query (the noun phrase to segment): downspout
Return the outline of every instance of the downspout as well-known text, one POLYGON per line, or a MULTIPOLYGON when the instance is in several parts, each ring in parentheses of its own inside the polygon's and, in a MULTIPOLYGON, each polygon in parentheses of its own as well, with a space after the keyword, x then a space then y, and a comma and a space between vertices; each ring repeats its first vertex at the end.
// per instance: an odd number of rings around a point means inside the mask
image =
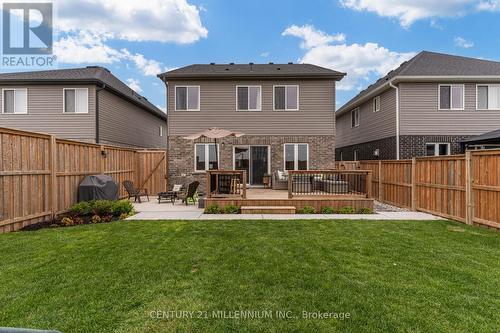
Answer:
POLYGON ((396 159, 400 161, 400 115, 399 94, 399 89, 398 87, 394 85, 392 81, 389 82, 390 87, 394 88, 396 93, 396 159))
POLYGON ((96 144, 99 144, 100 142, 99 119, 99 95, 98 93, 106 88, 106 84, 102 84, 102 87, 96 89, 95 94, 95 104, 96 116, 95 123, 96 129, 95 134, 96 144))

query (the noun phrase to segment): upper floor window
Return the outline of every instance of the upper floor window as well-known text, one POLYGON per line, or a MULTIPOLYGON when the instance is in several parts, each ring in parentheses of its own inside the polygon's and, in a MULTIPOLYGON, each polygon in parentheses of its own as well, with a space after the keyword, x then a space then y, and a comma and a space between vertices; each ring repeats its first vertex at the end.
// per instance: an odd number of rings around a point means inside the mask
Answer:
POLYGON ((274 87, 274 111, 295 111, 299 110, 299 85, 278 85, 274 87))
POLYGON ((63 113, 88 113, 88 88, 63 88, 64 94, 64 108, 63 113))
POLYGON ((175 111, 200 111, 200 86, 175 86, 175 111))
POLYGON ((440 84, 439 87, 439 110, 464 110, 464 84, 440 84))
POLYGON ((14 114, 27 114, 27 89, 3 89, 3 107, 2 109, 3 113, 14 114))
POLYGON ((209 170, 218 169, 218 163, 219 147, 214 144, 195 144, 195 171, 204 171, 209 170))
POLYGON ((237 110, 246 111, 261 111, 261 86, 237 86, 237 110))
POLYGON ((284 144, 284 164, 285 170, 308 170, 308 161, 309 159, 308 144, 284 144))
POLYGON ((352 128, 357 127, 360 125, 360 110, 361 109, 357 108, 351 111, 351 126, 352 128))
POLYGON ((433 156, 450 155, 450 143, 427 143, 426 146, 426 156, 433 156))
POLYGON ((478 85, 477 88, 477 106, 476 106, 478 110, 500 110, 500 85, 478 85))
POLYGON ((377 112, 380 111, 380 96, 378 96, 373 99, 373 112, 377 112))

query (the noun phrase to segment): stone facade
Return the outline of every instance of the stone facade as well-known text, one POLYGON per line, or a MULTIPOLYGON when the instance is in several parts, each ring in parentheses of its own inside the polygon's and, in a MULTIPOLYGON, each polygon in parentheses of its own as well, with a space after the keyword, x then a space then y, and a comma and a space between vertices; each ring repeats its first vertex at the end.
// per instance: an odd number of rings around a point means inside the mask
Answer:
POLYGON ((340 156, 342 152, 342 160, 347 161, 354 160, 354 150, 358 150, 358 160, 370 160, 379 159, 383 160, 396 159, 396 137, 390 137, 382 139, 354 145, 341 147, 336 149, 336 160, 341 160, 340 156), (374 153, 376 149, 379 149, 379 156, 375 156, 374 153))
MULTIPOLYGON (((305 143, 309 144, 309 169, 329 169, 333 168, 334 160, 334 136, 245 136, 238 138, 226 138, 218 141, 220 152, 219 169, 229 170, 233 170, 233 146, 260 145, 265 145, 270 147, 271 162, 271 172, 284 169, 284 149, 283 145, 286 143, 305 143)), ((194 141, 188 140, 178 136, 170 136, 169 141, 168 156, 169 184, 182 184, 186 185, 190 182, 198 180, 204 188, 205 180, 205 172, 195 172, 194 167, 195 162, 194 158, 194 145, 197 143, 213 143, 213 140, 202 139, 194 141)))
MULTIPOLYGON (((346 161, 353 160, 354 150, 358 149, 358 160, 385 160, 396 159, 396 137, 390 137, 379 140, 338 148, 336 150, 336 160, 340 160, 340 154, 342 151, 342 159, 346 161), (374 155, 375 149, 379 149, 379 157, 374 155)), ((471 136, 452 136, 448 135, 440 136, 414 136, 402 135, 400 138, 400 159, 410 159, 414 157, 419 157, 426 156, 426 143, 450 143, 450 154, 460 154, 464 153, 463 148, 459 141, 471 136)))

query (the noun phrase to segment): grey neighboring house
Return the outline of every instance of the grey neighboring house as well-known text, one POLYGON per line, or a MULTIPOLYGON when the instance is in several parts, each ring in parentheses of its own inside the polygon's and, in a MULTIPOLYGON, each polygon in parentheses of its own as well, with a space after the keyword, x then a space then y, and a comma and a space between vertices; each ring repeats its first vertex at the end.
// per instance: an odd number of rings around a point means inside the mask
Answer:
POLYGON ((343 78, 344 73, 308 64, 221 64, 191 65, 158 75, 167 85, 169 178, 172 184, 183 184, 196 179, 204 184, 206 170, 217 168, 228 170, 247 170, 250 185, 262 185, 264 175, 286 170, 331 168, 334 160, 335 110, 335 83, 343 78), (244 133, 244 137, 223 139, 218 145, 220 166, 216 165, 216 147, 208 140, 189 141, 183 137, 211 128, 216 127, 244 133))
MULTIPOLYGON (((496 62, 423 51, 361 92, 336 112, 336 156, 337 160, 388 159, 403 159, 420 156, 456 154, 463 152, 467 139, 495 130, 500 129, 500 62, 496 62)), ((496 145, 500 148, 500 140, 496 145)))
POLYGON ((166 148, 167 142, 166 127, 166 114, 113 75, 110 71, 102 67, 91 66, 84 68, 65 69, 45 71, 10 73, 0 74, 0 87, 2 91, 0 95, 1 112, 0 117, 0 127, 4 127, 53 134, 60 138, 76 140, 92 143, 109 144, 133 147, 156 148, 166 148))

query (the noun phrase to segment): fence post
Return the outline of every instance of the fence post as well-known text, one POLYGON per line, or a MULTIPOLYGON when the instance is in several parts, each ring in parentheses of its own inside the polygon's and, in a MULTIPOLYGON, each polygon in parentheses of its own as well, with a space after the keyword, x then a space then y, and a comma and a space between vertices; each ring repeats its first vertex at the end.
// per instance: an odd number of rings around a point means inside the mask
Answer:
POLYGON ((466 179, 465 178, 466 184, 466 224, 473 225, 473 205, 474 207, 473 198, 473 190, 472 186, 473 182, 472 165, 472 151, 466 151, 465 157, 466 179))
POLYGON ((103 145, 100 145, 100 150, 99 154, 100 158, 100 172, 101 174, 105 174, 105 155, 103 155, 104 147, 103 145))
POLYGON ((412 211, 416 211, 417 209, 417 192, 416 175, 417 161, 415 157, 412 158, 411 173, 411 207, 412 211))
POLYGON ((57 155, 56 151, 57 149, 57 143, 55 135, 50 135, 50 150, 49 154, 50 168, 50 198, 52 215, 52 219, 55 219, 58 210, 57 199, 58 201, 57 194, 57 163, 56 159, 57 155))
POLYGON ((379 161, 378 176, 378 199, 381 200, 382 198, 382 161, 379 161))

